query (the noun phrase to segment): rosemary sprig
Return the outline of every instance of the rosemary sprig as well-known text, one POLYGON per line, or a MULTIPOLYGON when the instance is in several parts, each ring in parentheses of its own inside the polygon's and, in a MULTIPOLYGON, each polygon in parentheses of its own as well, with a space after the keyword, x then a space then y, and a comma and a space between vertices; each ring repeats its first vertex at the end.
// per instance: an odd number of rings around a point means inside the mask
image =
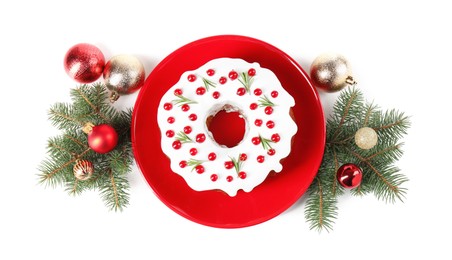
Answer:
POLYGON ((182 142, 183 143, 192 143, 194 142, 188 135, 181 131, 177 133, 176 140, 178 140, 182 142))
POLYGON ((216 83, 205 78, 202 78, 203 83, 206 90, 207 91, 209 91, 209 87, 213 87, 214 88, 216 87, 216 83))
POLYGON ((181 106, 185 104, 195 104, 198 102, 188 99, 190 98, 187 98, 181 95, 176 95, 177 99, 172 100, 172 102, 176 105, 181 106))
POLYGON ((237 174, 241 171, 242 163, 242 161, 240 159, 240 153, 237 159, 233 158, 235 157, 230 157, 231 161, 233 162, 234 166, 235 169, 237 174))
POLYGON ((268 106, 272 107, 276 105, 271 101, 269 99, 265 94, 262 98, 261 96, 260 98, 258 102, 259 102, 259 106, 262 107, 266 107, 268 106))
POLYGON ((265 150, 269 151, 267 150, 272 149, 270 142, 271 143, 275 143, 270 139, 268 139, 263 137, 259 135, 259 138, 264 149, 265 150))
POLYGON ((254 80, 255 79, 251 76, 247 74, 249 73, 242 72, 241 74, 240 72, 240 78, 238 79, 242 85, 243 85, 247 92, 248 93, 250 93, 250 89, 252 84, 254 80))
POLYGON ((192 159, 193 158, 189 159, 187 162, 187 165, 192 167, 192 171, 191 169, 192 172, 196 167, 200 165, 204 162, 206 162, 202 160, 192 159))

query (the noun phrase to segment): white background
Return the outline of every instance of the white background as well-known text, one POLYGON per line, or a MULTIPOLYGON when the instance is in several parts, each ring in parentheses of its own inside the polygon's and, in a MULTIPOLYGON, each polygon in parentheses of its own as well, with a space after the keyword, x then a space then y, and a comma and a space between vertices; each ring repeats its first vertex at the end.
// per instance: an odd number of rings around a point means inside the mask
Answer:
MULTIPOLYGON (((433 259, 451 259, 450 239, 451 229, 450 199, 452 178, 450 162, 451 130, 449 107, 452 72, 451 9, 440 1, 283 1, 159 1, 110 1, 102 3, 90 1, 3 1, 0 5, 0 111, 1 115, 0 198, 0 259, 291 259, 358 259, 387 259, 419 257, 433 259), (67 50, 76 43, 87 42, 97 45, 107 58, 119 54, 134 54, 145 64, 147 76, 155 65, 174 50, 196 39, 219 34, 239 34, 258 38, 278 47, 297 60, 307 72, 315 56, 327 51, 339 52, 349 59, 360 88, 368 99, 386 109, 397 108, 411 116, 412 124, 407 137, 403 139, 405 154, 397 164, 410 180, 405 186, 409 189, 405 203, 385 204, 371 196, 360 198, 345 196, 340 199, 338 218, 331 233, 311 231, 304 218, 304 198, 273 220, 252 227, 228 230, 206 227, 184 219, 166 207, 154 194, 136 167, 130 175, 130 206, 122 214, 107 211, 97 193, 86 193, 79 197, 71 197, 61 188, 51 189, 37 184, 37 167, 45 156, 47 138, 59 134, 47 119, 47 111, 54 102, 69 101, 69 89, 77 85, 63 71, 63 58, 67 50)), ((336 95, 321 94, 322 103, 328 115, 336 95)), ((133 107, 136 95, 120 98, 119 107, 133 107)))

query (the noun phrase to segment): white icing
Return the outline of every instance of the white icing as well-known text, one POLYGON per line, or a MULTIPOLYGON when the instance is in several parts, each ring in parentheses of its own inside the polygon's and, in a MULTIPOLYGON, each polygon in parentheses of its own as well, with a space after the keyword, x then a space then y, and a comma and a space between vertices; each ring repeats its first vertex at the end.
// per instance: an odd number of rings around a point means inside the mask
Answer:
POLYGON ((283 169, 280 160, 288 156, 291 150, 291 140, 297 131, 297 127, 290 115, 290 110, 295 104, 293 97, 284 89, 275 74, 268 69, 260 67, 259 63, 249 63, 241 59, 219 58, 208 62, 196 70, 183 73, 179 81, 165 93, 161 99, 158 111, 158 122, 162 135, 161 146, 164 153, 170 158, 172 171, 182 176, 191 188, 198 191, 219 189, 234 197, 239 189, 249 192, 263 181, 271 171, 279 172, 283 169), (246 122, 246 129, 243 140, 236 146, 231 148, 221 146, 214 141, 206 125, 206 119, 222 109, 224 105, 231 105, 231 111, 240 111, 246 122), (192 132, 188 135, 194 142, 197 134, 204 133, 206 138, 204 142, 182 143, 180 149, 174 149, 173 144, 179 132, 183 132, 184 126, 191 126, 192 132), (242 72, 247 73, 250 68, 255 69, 256 73, 250 88, 250 92, 241 96, 237 95, 237 89, 243 87, 239 79, 242 72), (260 136, 269 140, 274 133, 280 134, 280 141, 269 143, 276 152, 273 156, 268 155, 262 144, 256 145, 252 143, 252 138, 260 136), (242 152, 248 157, 241 165, 241 171, 246 172, 246 178, 240 179, 235 169, 226 169, 224 163, 232 158, 237 159, 242 152), (259 104, 260 98, 265 96, 274 103, 272 115, 265 114, 265 107, 259 107, 255 110, 250 110, 250 104, 255 103, 259 104), (183 91, 182 96, 197 103, 189 104, 190 110, 185 112, 173 101, 179 98, 174 93, 177 88, 183 91), (181 168, 179 163, 192 159, 203 161, 204 172, 200 174, 191 166, 181 168), (203 78, 215 83, 217 87, 211 87, 202 95, 196 95, 197 87, 204 86, 203 78), (232 81, 227 75, 232 71, 238 72, 239 77, 232 81), (265 125, 268 120, 274 121, 275 125, 271 130, 265 125), (208 155, 212 152, 216 153, 216 159, 212 161, 208 160, 208 155), (165 136, 168 130, 173 130, 175 134, 172 138, 165 136), (199 152, 194 156, 190 155, 190 148, 196 148, 199 152), (189 114, 197 114, 197 120, 192 122, 189 118, 189 114), (256 88, 262 89, 262 93, 259 97, 253 93, 256 88), (216 90, 221 94, 217 100, 211 96, 216 90), (257 118, 263 121, 262 126, 258 127, 254 123, 257 118), (262 164, 256 160, 261 154, 266 158, 262 164), (191 83, 188 79, 189 75, 196 75, 196 80, 191 83), (168 103, 172 103, 172 109, 165 111, 164 106, 168 103), (225 84, 219 84, 220 77, 225 77, 227 80, 225 84), (278 96, 274 98, 270 95, 272 91, 278 91, 278 96), (211 174, 216 174, 219 178, 215 181, 211 180, 211 174), (214 70, 215 74, 210 76, 206 73, 210 69, 214 70), (170 124, 167 119, 174 116, 175 122, 170 124), (232 182, 227 182, 227 176, 233 176, 232 182))

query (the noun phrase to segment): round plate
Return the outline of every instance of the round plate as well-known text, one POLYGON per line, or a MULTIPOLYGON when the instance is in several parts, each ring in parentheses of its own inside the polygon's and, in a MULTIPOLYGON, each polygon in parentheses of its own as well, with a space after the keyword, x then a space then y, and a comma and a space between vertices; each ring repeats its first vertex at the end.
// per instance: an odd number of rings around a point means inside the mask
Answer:
POLYGON ((264 222, 282 213, 297 201, 306 191, 316 174, 323 156, 325 141, 325 123, 320 101, 317 92, 300 66, 286 54, 272 45, 256 39, 234 35, 222 35, 201 39, 183 46, 164 59, 150 74, 139 94, 133 111, 132 128, 132 143, 136 161, 144 177, 161 201, 178 214, 192 221, 209 226, 223 228, 236 228, 250 226, 264 222), (296 104, 293 108, 294 117, 298 127, 298 131, 293 140, 292 153, 283 160, 283 171, 277 174, 270 174, 265 181, 248 193, 241 191, 234 197, 230 197, 226 193, 217 191, 194 191, 187 185, 184 179, 170 170, 170 162, 161 149, 161 136, 157 121, 157 109, 161 98, 168 89, 178 82, 182 73, 189 70, 194 70, 211 60, 222 57, 239 58, 251 63, 256 61, 264 68, 268 68, 275 73, 286 90, 294 97, 296 104))

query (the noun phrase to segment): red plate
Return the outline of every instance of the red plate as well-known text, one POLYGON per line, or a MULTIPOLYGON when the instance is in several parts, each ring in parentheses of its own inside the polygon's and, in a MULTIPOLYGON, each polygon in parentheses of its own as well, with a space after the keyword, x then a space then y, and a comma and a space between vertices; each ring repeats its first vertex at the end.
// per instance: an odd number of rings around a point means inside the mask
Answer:
POLYGON ((224 35, 205 38, 185 45, 165 58, 150 74, 139 94, 133 111, 132 134, 133 149, 137 163, 144 177, 161 201, 178 214, 192 221, 209 226, 223 228, 236 228, 250 226, 264 222, 282 213, 297 201, 305 192, 314 178, 322 159, 325 142, 325 123, 320 101, 317 92, 300 66, 289 56, 275 47, 257 39, 233 35, 224 35), (178 81, 183 72, 196 69, 209 61, 221 57, 241 58, 251 63, 258 62, 262 67, 271 69, 277 76, 287 91, 294 97, 296 104, 293 110, 298 129, 295 136, 291 154, 283 162, 283 171, 275 175, 271 175, 251 192, 247 193, 240 191, 234 198, 220 191, 206 191, 198 192, 191 189, 181 177, 170 170, 170 162, 161 149, 161 136, 157 121, 157 110, 160 100, 164 93, 178 81))

